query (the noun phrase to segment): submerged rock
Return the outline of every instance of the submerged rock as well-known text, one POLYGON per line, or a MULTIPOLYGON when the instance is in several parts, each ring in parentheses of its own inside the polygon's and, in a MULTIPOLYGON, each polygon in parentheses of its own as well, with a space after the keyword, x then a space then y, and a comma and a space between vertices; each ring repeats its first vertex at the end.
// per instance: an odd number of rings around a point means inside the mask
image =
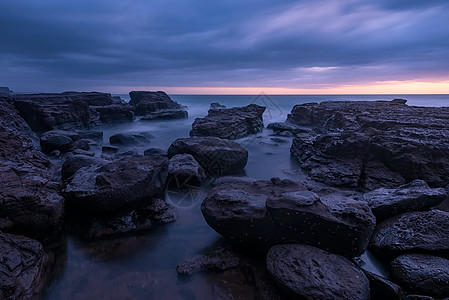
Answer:
POLYGON ((369 299, 370 295, 369 282, 364 273, 348 260, 343 257, 322 250, 311 246, 294 244, 281 245, 273 246, 268 253, 267 258, 267 267, 277 284, 291 297, 305 299, 369 299))
POLYGON ((248 152, 237 143, 227 140, 214 137, 195 137, 191 138, 181 138, 174 141, 170 146, 167 152, 168 157, 172 157, 177 154, 191 154, 195 159, 205 170, 211 177, 217 177, 236 172, 242 169, 246 166, 248 158, 248 152))
POLYGON ((48 263, 48 258, 44 251, 42 246, 38 241, 22 236, 10 234, 5 234, 0 231, 0 295, 2 299, 33 299, 39 295, 44 289, 49 275, 47 263, 48 263))
POLYGON ((197 118, 192 125, 192 129, 189 136, 213 136, 225 139, 236 139, 260 132, 264 129, 262 115, 266 108, 255 104, 251 104, 245 107, 237 107, 226 109, 211 109, 206 117, 202 118, 197 118))
POLYGON ((375 226, 375 219, 367 205, 340 194, 330 193, 325 193, 320 196, 313 192, 309 191, 304 183, 287 180, 273 179, 269 181, 222 181, 207 195, 202 204, 201 209, 207 223, 215 230, 235 243, 255 246, 263 249, 267 249, 274 244, 290 242, 313 245, 328 251, 350 257, 361 255, 365 251, 375 226))
POLYGON ((445 256, 449 256, 449 212, 437 210, 422 212, 413 212, 401 214, 388 219, 378 224, 372 238, 370 244, 370 248, 383 257, 392 257, 403 253, 412 251, 437 253, 445 256))
POLYGON ((144 91, 132 91, 129 93, 130 97, 129 105, 130 104, 135 107, 135 111, 137 115, 147 115, 156 111, 161 110, 171 109, 178 110, 183 110, 182 106, 178 103, 174 101, 164 92, 160 91, 156 92, 144 91))
POLYGON ((390 267, 392 277, 410 293, 417 293, 442 298, 449 296, 449 260, 440 257, 423 254, 408 254, 404 255, 401 255, 391 262, 390 267))
POLYGON ((364 194, 363 198, 367 203, 378 220, 393 216, 401 213, 420 210, 424 210, 439 205, 442 201, 446 199, 446 192, 444 188, 430 188, 425 181, 420 180, 416 180, 408 184, 403 185, 395 189, 389 189, 383 188, 364 194))
POLYGON ((88 211, 109 211, 133 204, 141 200, 150 198, 162 191, 165 185, 167 177, 168 158, 160 156, 131 156, 99 166, 95 164, 80 168, 68 180, 63 191, 64 196, 70 204, 88 211))

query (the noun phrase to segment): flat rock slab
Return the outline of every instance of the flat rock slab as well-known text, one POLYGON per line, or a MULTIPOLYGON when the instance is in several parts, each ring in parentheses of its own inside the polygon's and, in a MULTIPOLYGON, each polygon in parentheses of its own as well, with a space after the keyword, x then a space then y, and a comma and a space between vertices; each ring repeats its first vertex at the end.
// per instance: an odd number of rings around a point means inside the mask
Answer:
POLYGON ((202 118, 197 118, 192 125, 192 129, 190 133, 191 136, 213 136, 225 139, 236 139, 260 132, 264 129, 262 115, 266 108, 255 104, 251 104, 245 107, 237 107, 226 109, 211 109, 206 117, 202 118))
POLYGON ((48 265, 47 267, 48 258, 44 251, 42 246, 38 241, 22 236, 10 234, 5 234, 0 231, 0 297, 3 299, 34 299, 43 289, 48 279, 48 265))
POLYGON ((273 246, 268 253, 267 258, 267 267, 277 284, 289 295, 296 298, 305 299, 369 299, 370 295, 369 285, 369 281, 362 271, 357 268, 353 263, 341 256, 329 253, 318 248, 305 245, 289 244, 273 246))
POLYGON ((172 157, 177 154, 191 154, 195 159, 205 170, 211 177, 217 177, 236 172, 243 169, 246 166, 248 158, 248 152, 238 144, 232 141, 215 137, 193 137, 191 138, 181 138, 174 141, 170 146, 167 152, 168 157, 172 157))
POLYGON ((378 224, 371 240, 370 245, 370 249, 382 256, 396 256, 405 252, 415 251, 420 252, 431 252, 441 254, 445 256, 449 256, 449 212, 437 210, 422 212, 411 212, 395 216, 378 224))
POLYGON ((99 166, 95 164, 79 168, 68 180, 63 191, 63 195, 70 204, 89 211, 110 211, 138 202, 139 200, 148 199, 162 191, 165 185, 167 177, 168 160, 166 157, 154 155, 155 156, 135 156, 127 157, 99 166))
POLYGON ((402 285, 410 293, 422 294, 432 296, 439 298, 444 298, 449 296, 449 260, 440 257, 423 254, 407 254, 405 255, 401 255, 391 262, 390 267, 391 274, 395 281, 402 285))
POLYGON ((342 194, 323 192, 321 196, 308 190, 305 183, 274 178, 270 181, 242 180, 230 178, 229 180, 218 180, 214 189, 207 195, 202 204, 201 209, 207 223, 215 230, 235 243, 255 246, 261 249, 267 249, 273 245, 280 243, 293 242, 312 245, 328 251, 350 257, 359 256, 365 251, 375 226, 375 218, 366 204, 358 202, 342 194))
POLYGON ((368 193, 365 193, 363 197, 376 217, 378 221, 398 214, 412 211, 425 210, 432 207, 438 206, 442 201, 446 199, 446 192, 444 188, 430 188, 424 180, 416 180, 408 184, 403 185, 395 189, 391 189, 381 188, 368 193))

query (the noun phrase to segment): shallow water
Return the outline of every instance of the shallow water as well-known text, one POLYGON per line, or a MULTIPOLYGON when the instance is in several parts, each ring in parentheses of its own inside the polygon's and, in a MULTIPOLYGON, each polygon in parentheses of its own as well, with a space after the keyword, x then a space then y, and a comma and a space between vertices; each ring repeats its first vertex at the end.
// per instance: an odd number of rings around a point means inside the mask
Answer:
MULTIPOLYGON (((177 275, 176 265, 186 259, 203 252, 218 243, 225 243, 221 237, 205 223, 200 210, 200 204, 209 188, 207 183, 202 189, 191 190, 187 193, 181 194, 166 190, 166 200, 177 207, 178 218, 176 222, 158 227, 143 234, 133 235, 107 240, 90 242, 82 240, 70 234, 59 243, 58 263, 54 277, 43 299, 211 299, 218 288, 223 288, 236 298, 244 297, 244 291, 237 289, 226 289, 226 281, 213 274, 199 274, 187 279, 177 275)), ((394 98, 407 98, 410 105, 442 106, 449 105, 449 95, 426 96, 418 95, 364 96, 207 96, 173 95, 173 99, 188 107, 189 119, 185 120, 157 121, 139 121, 104 127, 104 140, 106 144, 112 134, 120 132, 150 132, 154 137, 148 147, 168 148, 171 142, 177 138, 188 136, 194 118, 206 116, 210 102, 219 102, 229 107, 246 105, 252 103, 268 106, 264 116, 265 125, 271 122, 284 121, 294 104, 332 100, 390 100, 394 98)), ((249 161, 244 173, 248 176, 259 179, 268 179, 275 176, 299 180, 304 179, 304 175, 296 162, 290 158, 289 150, 292 138, 283 138, 284 142, 272 141, 271 130, 265 130, 261 133, 237 141, 249 151, 249 161)), ((385 275, 386 271, 368 252, 362 257, 366 268, 376 273, 385 275)), ((124 100, 127 95, 121 95, 124 100)))

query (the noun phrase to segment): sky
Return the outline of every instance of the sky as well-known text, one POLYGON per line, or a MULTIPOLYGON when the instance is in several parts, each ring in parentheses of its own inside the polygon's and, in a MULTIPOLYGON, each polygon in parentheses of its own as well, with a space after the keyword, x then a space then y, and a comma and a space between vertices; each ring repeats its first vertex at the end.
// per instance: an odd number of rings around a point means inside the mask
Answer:
POLYGON ((260 0, 134 0, 130 1, 116 0, 5 0, 0 2, 0 85, 22 92, 60 92, 68 90, 127 93, 131 90, 163 90, 172 94, 257 94, 261 92, 272 94, 393 94, 436 93, 449 94, 449 0, 280 0, 276 1, 260 0))

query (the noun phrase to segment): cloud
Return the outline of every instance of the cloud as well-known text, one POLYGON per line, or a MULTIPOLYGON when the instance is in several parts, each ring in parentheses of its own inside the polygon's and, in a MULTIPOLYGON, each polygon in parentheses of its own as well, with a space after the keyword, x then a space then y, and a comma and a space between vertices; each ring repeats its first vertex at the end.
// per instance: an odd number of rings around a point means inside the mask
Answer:
POLYGON ((64 1, 48 0, 38 1, 25 0, 21 1, 4 1, 0 3, 0 51, 1 85, 8 85, 17 90, 37 90, 92 89, 96 87, 149 85, 154 86, 274 86, 283 87, 332 86, 344 84, 394 80, 410 80, 428 78, 449 78, 449 6, 443 1, 382 1, 354 0, 284 1, 252 0, 248 1, 162 0, 125 2, 116 0, 78 1, 64 1))

